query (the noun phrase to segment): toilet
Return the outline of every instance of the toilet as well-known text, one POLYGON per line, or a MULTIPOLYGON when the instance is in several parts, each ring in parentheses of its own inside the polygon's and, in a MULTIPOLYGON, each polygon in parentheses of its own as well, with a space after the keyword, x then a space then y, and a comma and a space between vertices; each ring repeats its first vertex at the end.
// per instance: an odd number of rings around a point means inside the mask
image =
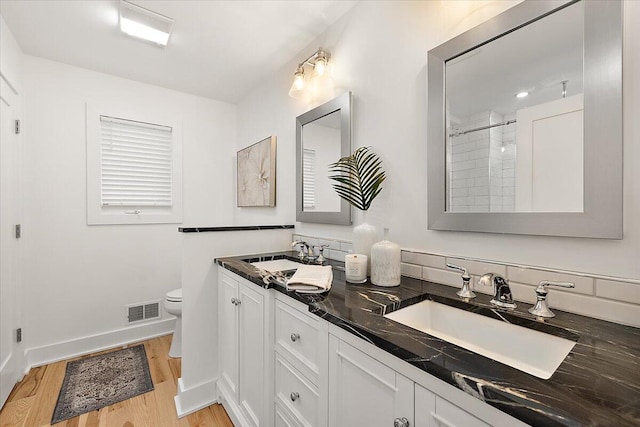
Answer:
POLYGON ((177 319, 169 353, 169 357, 174 358, 181 358, 181 346, 182 324, 182 287, 171 291, 166 294, 164 302, 165 310, 170 314, 174 315, 177 319))

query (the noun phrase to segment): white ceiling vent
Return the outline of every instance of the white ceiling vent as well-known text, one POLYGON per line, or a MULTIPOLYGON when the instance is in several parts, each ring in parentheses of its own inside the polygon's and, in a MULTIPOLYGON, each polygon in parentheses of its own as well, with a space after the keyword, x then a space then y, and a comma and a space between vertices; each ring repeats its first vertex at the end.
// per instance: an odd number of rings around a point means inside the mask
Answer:
POLYGON ((170 18, 129 2, 121 0, 120 5, 120 28, 122 32, 130 36, 155 44, 164 48, 168 43, 174 21, 170 18))

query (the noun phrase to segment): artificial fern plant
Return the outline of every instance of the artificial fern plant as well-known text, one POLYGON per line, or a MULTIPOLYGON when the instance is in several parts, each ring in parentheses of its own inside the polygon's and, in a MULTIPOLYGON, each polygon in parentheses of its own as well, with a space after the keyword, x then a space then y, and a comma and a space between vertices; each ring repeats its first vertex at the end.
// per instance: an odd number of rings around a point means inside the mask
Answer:
POLYGON ((382 189, 381 185, 386 178, 384 169, 382 170, 382 162, 377 155, 369 151, 371 147, 361 147, 356 150, 349 156, 341 158, 336 162, 329 165, 330 172, 334 174, 328 177, 336 182, 333 187, 339 196, 358 209, 364 211, 368 210, 372 202, 382 189))

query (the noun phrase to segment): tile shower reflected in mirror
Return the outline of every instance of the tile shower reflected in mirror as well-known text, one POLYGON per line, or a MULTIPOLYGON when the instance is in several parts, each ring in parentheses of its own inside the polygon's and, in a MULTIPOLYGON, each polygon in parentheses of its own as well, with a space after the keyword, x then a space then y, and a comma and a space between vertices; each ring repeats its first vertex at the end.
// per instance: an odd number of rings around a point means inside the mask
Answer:
POLYGON ((447 212, 583 212, 583 29, 584 3, 578 2, 493 41, 471 50, 446 62, 447 192, 447 212))

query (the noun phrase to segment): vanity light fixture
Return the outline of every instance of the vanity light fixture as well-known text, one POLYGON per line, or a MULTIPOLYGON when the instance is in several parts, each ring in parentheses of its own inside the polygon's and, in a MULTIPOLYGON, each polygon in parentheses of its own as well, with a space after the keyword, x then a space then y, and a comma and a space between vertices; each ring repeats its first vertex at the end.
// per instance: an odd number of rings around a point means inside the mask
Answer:
POLYGON ((525 91, 523 91, 516 94, 517 99, 518 98, 524 98, 528 96, 529 94, 529 92, 525 91))
POLYGON ((157 13, 124 0, 120 0, 120 12, 119 19, 121 31, 130 36, 155 44, 159 46, 166 47, 170 36, 172 27, 174 20, 163 15, 157 13))
POLYGON ((298 64, 294 77, 294 81, 289 92, 289 96, 298 99, 302 99, 309 95, 314 99, 316 99, 323 95, 333 95, 333 80, 330 76, 327 68, 329 63, 330 53, 320 48, 310 56, 298 64), (304 66, 314 67, 311 79, 307 83, 304 66), (309 92, 305 91, 306 86, 310 86, 309 92))

